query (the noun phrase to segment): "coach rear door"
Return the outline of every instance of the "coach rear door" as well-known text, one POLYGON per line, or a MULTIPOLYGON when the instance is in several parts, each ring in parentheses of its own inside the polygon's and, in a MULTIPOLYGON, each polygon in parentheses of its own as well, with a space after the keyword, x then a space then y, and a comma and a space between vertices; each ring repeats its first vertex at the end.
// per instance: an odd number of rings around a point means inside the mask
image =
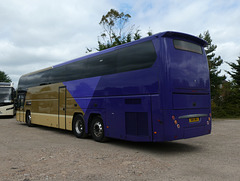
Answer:
POLYGON ((17 121, 23 122, 25 121, 24 116, 24 107, 25 97, 25 93, 18 93, 17 102, 18 100, 17 105, 17 112, 16 117, 17 121))

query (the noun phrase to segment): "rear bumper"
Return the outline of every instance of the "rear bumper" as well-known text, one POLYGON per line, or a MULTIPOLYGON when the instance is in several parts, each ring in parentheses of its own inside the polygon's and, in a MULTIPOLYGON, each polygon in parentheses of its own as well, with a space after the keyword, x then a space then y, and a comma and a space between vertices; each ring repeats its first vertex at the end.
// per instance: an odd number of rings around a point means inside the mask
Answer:
POLYGON ((160 132, 156 134, 153 134, 153 142, 174 141, 175 140, 176 140, 192 138, 206 135, 211 134, 211 123, 209 124, 198 126, 185 128, 183 127, 171 129, 165 129, 162 133, 160 132))
POLYGON ((185 139, 195 137, 206 135, 211 133, 211 126, 207 125, 205 126, 203 126, 191 128, 184 128, 183 134, 183 138, 185 139))

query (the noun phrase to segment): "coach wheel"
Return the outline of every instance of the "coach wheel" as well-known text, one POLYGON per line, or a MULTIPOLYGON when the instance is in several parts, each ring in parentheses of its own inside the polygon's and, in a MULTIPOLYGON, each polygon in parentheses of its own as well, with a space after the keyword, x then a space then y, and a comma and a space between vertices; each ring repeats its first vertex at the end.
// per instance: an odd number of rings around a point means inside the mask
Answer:
POLYGON ((82 115, 78 114, 75 117, 74 115, 73 124, 73 129, 72 127, 74 135, 78 138, 83 138, 87 137, 87 135, 85 131, 85 125, 84 120, 82 115))
POLYGON ((30 128, 32 126, 31 119, 31 112, 29 110, 26 114, 26 123, 30 128))
POLYGON ((104 130, 103 119, 102 121, 101 117, 94 117, 92 121, 91 129, 91 133, 94 140, 98 142, 105 142, 107 140, 105 136, 104 135, 104 130))

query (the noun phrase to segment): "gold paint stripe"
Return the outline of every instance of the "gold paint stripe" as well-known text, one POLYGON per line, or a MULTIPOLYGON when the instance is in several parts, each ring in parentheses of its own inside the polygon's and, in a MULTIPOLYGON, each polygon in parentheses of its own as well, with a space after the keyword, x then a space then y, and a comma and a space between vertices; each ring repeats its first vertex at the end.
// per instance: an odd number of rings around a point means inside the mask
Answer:
POLYGON ((63 129, 70 130, 72 130, 72 120, 73 116, 70 116, 66 115, 66 126, 65 123, 65 115, 59 115, 58 117, 58 114, 52 114, 40 113, 36 113, 32 112, 31 114, 32 118, 32 123, 35 124, 51 127, 63 129))

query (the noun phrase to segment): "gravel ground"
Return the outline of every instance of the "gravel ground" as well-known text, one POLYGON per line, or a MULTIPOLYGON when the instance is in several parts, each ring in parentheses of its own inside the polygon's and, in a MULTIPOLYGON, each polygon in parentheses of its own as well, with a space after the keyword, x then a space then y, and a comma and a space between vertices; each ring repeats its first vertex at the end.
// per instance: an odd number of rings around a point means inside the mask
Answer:
POLYGON ((190 139, 163 143, 137 143, 115 140, 111 140, 106 143, 97 143, 90 138, 86 139, 76 139, 71 132, 39 126, 32 127, 28 127, 24 124, 16 122, 15 118, 0 118, 0 180, 6 181, 15 180, 23 181, 42 180, 144 180, 187 180, 191 181, 210 180, 233 180, 240 181, 240 120, 217 120, 213 121, 213 131, 211 135, 204 136, 190 139))

